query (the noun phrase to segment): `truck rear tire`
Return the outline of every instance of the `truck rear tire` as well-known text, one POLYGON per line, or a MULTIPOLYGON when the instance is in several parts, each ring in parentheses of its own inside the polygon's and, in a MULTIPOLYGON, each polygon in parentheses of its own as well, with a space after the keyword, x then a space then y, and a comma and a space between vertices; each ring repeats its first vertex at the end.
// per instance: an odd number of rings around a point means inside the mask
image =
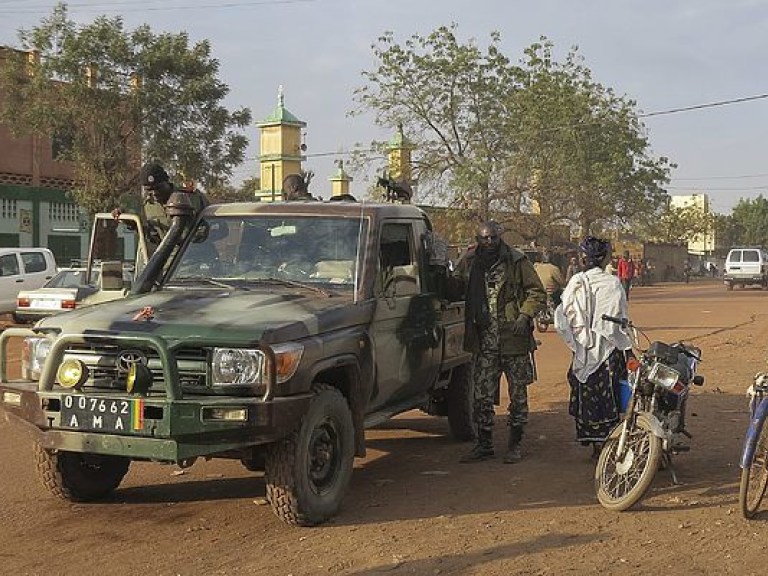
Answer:
POLYGON ((451 434, 454 439, 461 442, 472 440, 474 430, 472 414, 473 395, 470 366, 465 364, 453 368, 446 395, 446 411, 451 434))
POLYGON ((128 471, 131 459, 123 457, 43 449, 36 441, 33 446, 33 450, 37 472, 44 487, 52 494, 62 499, 77 502, 86 502, 100 499, 109 495, 117 488, 128 471))
POLYGON ((344 496, 352 474, 354 455, 354 427, 351 413, 346 399, 340 391, 329 385, 317 384, 312 388, 315 394, 299 425, 293 433, 269 446, 265 462, 266 494, 275 514, 285 522, 292 525, 309 526, 319 524, 336 514, 344 496))

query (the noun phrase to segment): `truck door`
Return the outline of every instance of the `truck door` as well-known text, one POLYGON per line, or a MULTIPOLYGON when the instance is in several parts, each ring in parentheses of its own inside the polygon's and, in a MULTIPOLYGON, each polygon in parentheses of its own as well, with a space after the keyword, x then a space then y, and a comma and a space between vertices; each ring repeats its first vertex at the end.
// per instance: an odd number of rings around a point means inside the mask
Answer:
POLYGON ((90 272, 105 262, 118 262, 126 277, 132 284, 139 276, 145 267, 149 257, 149 249, 143 224, 139 215, 128 213, 121 213, 117 219, 110 213, 97 213, 94 217, 87 263, 90 278, 90 272))
POLYGON ((376 408, 402 398, 409 398, 429 388, 434 377, 437 361, 437 318, 434 295, 424 293, 417 235, 412 221, 391 221, 383 224, 380 234, 377 277, 375 284, 376 310, 371 331, 373 341, 377 374, 372 407, 376 408))
POLYGON ((0 312, 10 312, 14 310, 16 305, 16 298, 19 290, 23 288, 23 277, 21 274, 22 269, 17 252, 11 252, 6 254, 0 255, 0 312))

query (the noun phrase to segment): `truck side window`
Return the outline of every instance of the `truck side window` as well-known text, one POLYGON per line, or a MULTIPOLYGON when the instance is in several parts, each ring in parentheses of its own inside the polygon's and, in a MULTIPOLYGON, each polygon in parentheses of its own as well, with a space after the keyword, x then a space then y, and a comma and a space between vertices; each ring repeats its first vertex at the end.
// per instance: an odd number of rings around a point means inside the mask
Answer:
POLYGON ((44 255, 38 252, 22 252, 21 257, 27 273, 44 272, 47 266, 44 255))
POLYGON ((381 235, 379 257, 379 280, 380 292, 389 295, 412 295, 420 292, 419 273, 413 248, 412 233, 412 225, 392 223, 383 225, 381 235))
POLYGON ((19 274, 19 268, 18 261, 15 254, 10 254, 6 255, 0 256, 0 276, 13 276, 19 274))

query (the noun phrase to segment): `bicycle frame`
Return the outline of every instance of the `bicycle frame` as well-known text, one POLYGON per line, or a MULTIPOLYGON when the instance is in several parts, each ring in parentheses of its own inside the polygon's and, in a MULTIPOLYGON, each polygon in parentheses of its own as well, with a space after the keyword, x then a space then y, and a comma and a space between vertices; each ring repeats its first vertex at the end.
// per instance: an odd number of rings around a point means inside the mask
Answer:
POLYGON ((765 390, 760 387, 756 384, 753 390, 750 405, 750 413, 751 411, 750 423, 746 433, 740 464, 741 469, 749 468, 752 464, 757 443, 761 433, 768 411, 768 398, 765 397, 765 390))

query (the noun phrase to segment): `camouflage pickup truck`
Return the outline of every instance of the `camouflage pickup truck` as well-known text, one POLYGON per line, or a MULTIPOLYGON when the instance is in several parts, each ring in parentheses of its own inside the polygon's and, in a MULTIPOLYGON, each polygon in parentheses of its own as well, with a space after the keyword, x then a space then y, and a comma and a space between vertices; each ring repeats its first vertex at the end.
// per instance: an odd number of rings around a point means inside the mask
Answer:
POLYGON ((0 336, 0 405, 12 419, 28 424, 35 436, 34 453, 40 478, 51 493, 67 500, 88 501, 106 497, 116 490, 133 461, 152 461, 189 466, 199 457, 239 459, 247 469, 264 471, 268 499, 275 513, 288 524, 317 525, 337 513, 352 473, 354 457, 365 456, 365 429, 415 407, 430 414, 447 416, 452 435, 461 441, 471 437, 468 355, 463 351, 463 304, 445 298, 446 268, 426 214, 415 206, 342 202, 248 203, 210 206, 194 221, 184 196, 174 195, 168 205, 173 224, 126 298, 45 318, 31 328, 10 328, 0 336), (24 341, 20 377, 8 354, 14 338, 24 341))

